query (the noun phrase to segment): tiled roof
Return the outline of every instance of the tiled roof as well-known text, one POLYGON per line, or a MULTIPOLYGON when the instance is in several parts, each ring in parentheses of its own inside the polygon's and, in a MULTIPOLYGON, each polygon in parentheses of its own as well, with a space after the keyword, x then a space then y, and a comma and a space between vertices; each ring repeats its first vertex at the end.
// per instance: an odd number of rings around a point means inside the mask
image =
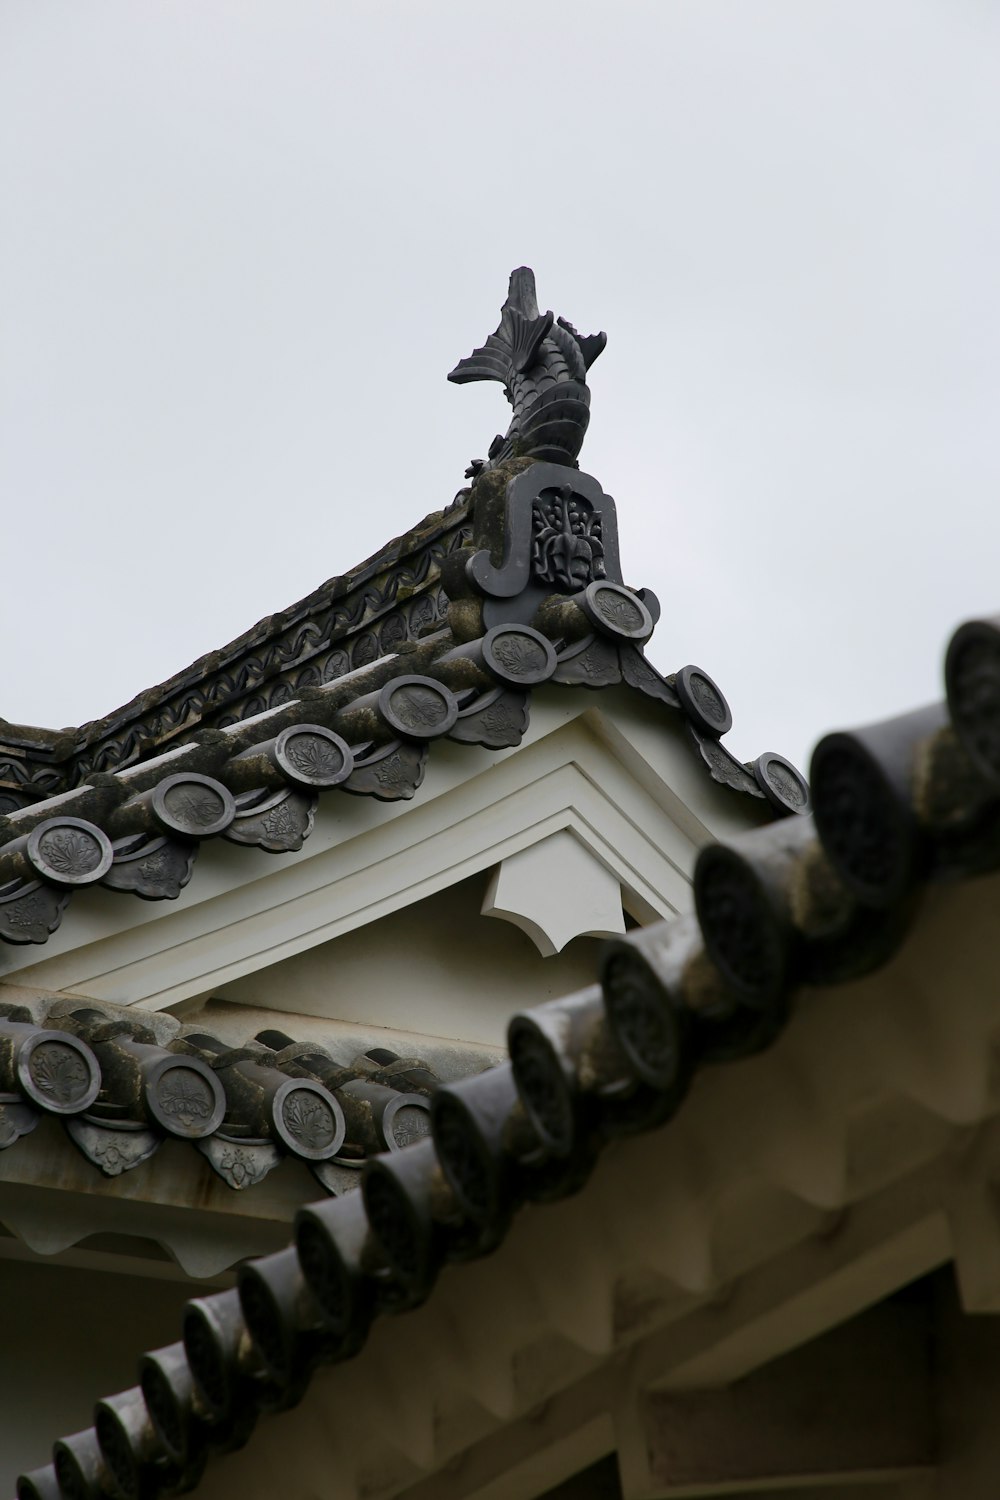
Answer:
MULTIPOLYGON (((61 732, 0 722, 0 814, 77 785, 91 774, 130 765, 203 727, 223 728, 287 702, 304 689, 319 687, 397 650, 443 623, 449 607, 440 579, 448 558, 470 541, 473 489, 465 488, 444 511, 436 512, 349 573, 332 579, 297 604, 263 620, 221 650, 213 651, 106 717, 61 732)), ((472 357, 461 361, 449 378, 456 381, 494 379, 504 384, 515 414, 506 441, 497 438, 487 461, 474 461, 467 473, 475 476, 510 459, 544 458, 574 467, 590 416, 586 371, 605 345, 606 335, 582 336, 564 319, 538 313, 533 272, 523 267, 514 271, 498 329, 472 357)))
POLYGON ((0 722, 0 814, 78 785, 93 773, 127 766, 161 751, 203 727, 222 728, 291 700, 303 690, 321 686, 391 652, 441 625, 448 607, 439 582, 444 558, 470 540, 469 493, 466 488, 446 510, 435 512, 350 572, 331 579, 298 603, 267 617, 226 646, 210 652, 168 680, 145 691, 113 713, 79 727, 55 731, 0 722))
POLYGON ((143 1014, 108 1003, 52 996, 0 1002, 0 1149, 12 1147, 47 1115, 55 1116, 84 1156, 108 1177, 142 1166, 168 1138, 186 1140, 199 1150, 230 1189, 252 1189, 288 1155, 306 1162, 329 1192, 338 1192, 357 1183, 356 1171, 370 1154, 397 1150, 429 1132, 429 1101, 440 1080, 427 1064, 376 1045, 343 1063, 316 1041, 300 1042, 277 1030, 262 1031, 246 1045, 233 1046, 196 1024, 185 1025, 169 1014, 143 1014))
MULTIPOLYGON (((59 926, 74 890, 91 884, 151 901, 174 899, 191 877, 201 842, 217 837, 277 854, 298 850, 312 830, 318 797, 348 793, 389 801, 411 798, 420 786, 431 741, 444 738, 493 750, 518 745, 528 725, 531 690, 544 683, 599 688, 623 683, 684 723, 694 750, 717 782, 771 804, 775 815, 804 812, 809 792, 796 769, 769 752, 743 765, 721 743, 733 720, 725 699, 706 672, 691 666, 664 678, 642 653, 660 609, 652 595, 619 583, 613 504, 593 479, 557 466, 522 459, 482 473, 475 486, 473 542, 449 556, 444 578, 449 623, 423 638, 394 640, 392 650, 327 682, 301 688, 269 708, 220 728, 201 729, 173 748, 111 772, 96 772, 74 789, 31 803, 0 819, 0 938, 9 943, 43 943, 59 926), (490 545, 509 531, 510 564, 493 566, 490 545), (579 509, 592 504, 595 516, 579 520, 579 509), (574 534, 573 525, 592 529, 587 538, 574 534)), ((365 591, 359 582, 347 594, 363 612, 365 591)))
POLYGON ((431 1139, 366 1164, 361 1193, 309 1206, 299 1213, 293 1247, 242 1267, 239 1288, 190 1302, 179 1342, 141 1357, 139 1385, 96 1405, 94 1427, 55 1443, 53 1463, 20 1480, 19 1499, 113 1495, 133 1500, 196 1483, 207 1461, 246 1442, 259 1411, 294 1404, 318 1365, 357 1354, 375 1317, 418 1305, 430 1296, 442 1264, 482 1256, 499 1243, 520 1204, 555 1199, 583 1186, 601 1148, 617 1136, 665 1124, 680 1108, 696 1070, 716 1062, 736 1060, 767 1046, 783 1030, 797 986, 841 983, 873 971, 895 952, 916 916, 920 889, 927 881, 963 878, 1000 867, 1000 622, 963 625, 948 648, 945 704, 862 730, 829 735, 816 748, 811 768, 815 816, 782 821, 702 852, 695 873, 696 915, 636 932, 606 946, 599 986, 514 1017, 509 1030, 510 1062, 434 1093, 431 1139))

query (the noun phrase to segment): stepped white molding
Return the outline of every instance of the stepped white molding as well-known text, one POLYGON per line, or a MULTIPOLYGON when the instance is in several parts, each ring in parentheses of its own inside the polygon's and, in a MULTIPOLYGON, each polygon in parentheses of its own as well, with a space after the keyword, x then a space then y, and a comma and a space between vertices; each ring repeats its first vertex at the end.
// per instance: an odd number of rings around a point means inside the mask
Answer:
POLYGON ((620 883, 626 908, 644 922, 689 908, 691 871, 697 848, 711 837, 741 831, 766 815, 763 806, 715 785, 656 707, 620 690, 605 690, 597 707, 584 690, 562 692, 549 688, 535 693, 530 731, 520 749, 498 754, 443 742, 433 745, 425 781, 412 802, 385 804, 335 793, 321 800, 313 834, 299 853, 277 856, 216 841, 203 844, 193 880, 175 902, 145 903, 88 890, 74 898, 73 914, 43 950, 4 948, 0 977, 158 1010, 203 994, 352 930, 499 863, 566 829, 620 883))

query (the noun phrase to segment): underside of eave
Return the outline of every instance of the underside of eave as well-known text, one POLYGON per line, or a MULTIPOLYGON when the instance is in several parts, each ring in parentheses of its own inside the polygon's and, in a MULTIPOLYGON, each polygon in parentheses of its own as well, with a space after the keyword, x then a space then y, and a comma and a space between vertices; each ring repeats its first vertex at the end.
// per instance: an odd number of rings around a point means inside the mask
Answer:
MULTIPOLYGON (((567 1475, 596 1456, 593 1444, 624 1447, 637 1393, 655 1387, 682 1390, 727 1383, 870 1305, 954 1255, 968 1306, 988 1306, 996 1238, 968 1232, 970 1208, 984 1198, 1000 1149, 994 921, 1000 878, 932 891, 903 951, 880 975, 839 989, 802 993, 789 1030, 772 1051, 740 1066, 707 1071, 670 1127, 620 1144, 605 1154, 588 1186, 572 1200, 524 1211, 500 1250, 484 1261, 445 1271, 430 1303, 413 1314, 380 1321, 357 1359, 320 1372, 298 1410, 262 1421, 250 1450, 224 1459, 207 1472, 200 1492, 209 1500, 239 1492, 251 1500, 284 1488, 305 1493, 321 1472, 334 1500, 385 1500, 410 1490, 442 1500, 503 1492, 502 1475, 531 1448, 562 1442, 567 1475)), ((538 1489, 517 1488, 523 1500, 563 1477, 541 1464, 538 1489)), ((625 1497, 643 1494, 642 1475, 625 1471, 625 1497)))

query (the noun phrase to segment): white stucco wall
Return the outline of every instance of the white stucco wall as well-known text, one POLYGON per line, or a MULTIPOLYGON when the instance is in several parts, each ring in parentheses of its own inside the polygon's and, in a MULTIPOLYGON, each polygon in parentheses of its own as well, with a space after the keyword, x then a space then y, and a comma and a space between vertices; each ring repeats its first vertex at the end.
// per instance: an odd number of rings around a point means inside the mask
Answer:
POLYGON ((489 1045, 504 1045, 507 1019, 516 1011, 592 984, 596 978, 600 939, 580 936, 554 957, 543 958, 529 937, 510 923, 480 914, 489 874, 481 874, 456 883, 443 891, 296 956, 218 988, 218 998, 289 1013, 286 1027, 294 1034, 295 1014, 349 1021, 489 1045))

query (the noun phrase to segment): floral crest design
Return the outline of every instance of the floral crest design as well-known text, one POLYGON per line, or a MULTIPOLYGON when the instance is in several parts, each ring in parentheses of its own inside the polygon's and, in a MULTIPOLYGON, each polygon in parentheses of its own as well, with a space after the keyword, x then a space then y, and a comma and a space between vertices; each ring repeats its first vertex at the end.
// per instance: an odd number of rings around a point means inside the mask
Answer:
POLYGON ((43 1097, 57 1105, 66 1106, 84 1099, 91 1085, 91 1074, 84 1058, 66 1043, 58 1041, 46 1041, 35 1047, 28 1062, 28 1070, 33 1083, 43 1097))
POLYGON ((211 1088, 207 1081, 190 1067, 178 1067, 167 1070, 158 1084, 156 1098, 162 1113, 182 1126, 189 1129, 211 1117, 214 1111, 216 1102, 211 1088))
POLYGON ((545 669, 547 662, 546 654, 542 647, 528 636, 511 632, 500 636, 492 644, 492 654, 500 665, 512 676, 519 677, 528 675, 545 669))
POLYGON ((401 1149, 431 1134, 429 1109, 405 1103, 393 1116, 391 1126, 392 1138, 401 1149))
POLYGON ((261 821, 261 830, 269 841, 280 840, 284 842, 289 840, 300 839, 301 829, 287 800, 275 806, 261 821))
POLYGON ((209 1134, 194 1141, 195 1147, 208 1161, 212 1168, 223 1180, 230 1189, 241 1191, 261 1182, 282 1159, 277 1147, 268 1142, 255 1140, 240 1141, 224 1135, 209 1134))
POLYGON ((537 581, 568 589, 578 589, 590 582, 605 576, 601 521, 591 505, 568 486, 562 486, 548 498, 541 497, 534 502, 532 520, 533 524, 532 571, 537 581))
POLYGON ((44 922, 46 915, 46 903, 39 891, 31 895, 23 898, 19 901, 11 904, 11 908, 6 914, 9 923, 18 928, 29 928, 40 922, 44 922))
POLYGON ((693 697, 708 719, 716 723, 724 723, 726 716, 725 705, 721 702, 717 693, 702 674, 692 674, 690 681, 690 690, 693 697))
POLYGON ((169 789, 163 798, 165 808, 179 826, 200 829, 212 826, 224 815, 225 806, 221 797, 210 788, 193 783, 182 783, 169 789))
POLYGON ((282 1104, 282 1117, 285 1127, 296 1142, 305 1149, 313 1151, 326 1149, 334 1141, 337 1123, 329 1106, 313 1090, 295 1089, 288 1094, 282 1104))
POLYGON ((59 827, 44 832, 38 842, 38 856, 46 870, 58 876, 74 878, 89 874, 100 866, 104 851, 97 839, 83 829, 68 827, 59 827))
POLYGON ((75 1117, 66 1122, 68 1132, 85 1156, 102 1170, 106 1176, 115 1177, 139 1165, 153 1155, 160 1145, 160 1137, 146 1129, 118 1130, 96 1125, 83 1118, 75 1117))
POLYGON ((480 715, 480 722, 483 729, 492 736, 507 736, 517 733, 519 727, 511 708, 500 698, 480 715))
POLYGON ((394 754, 382 759, 374 769, 375 778, 381 786, 394 787, 401 781, 401 767, 398 757, 394 754))
POLYGON ((68 893, 29 884, 19 896, 16 892, 0 903, 0 934, 13 942, 44 942, 49 934, 57 929, 69 897, 68 893))
POLYGON ((230 1181, 234 1188, 241 1189, 258 1180, 256 1165, 247 1153, 237 1148, 224 1153, 220 1161, 220 1168, 230 1181))
POLYGON ((636 603, 617 591, 603 589, 596 592, 594 601, 595 607, 600 615, 611 625, 626 633, 632 633, 641 630, 644 622, 643 613, 636 603))
POLYGON ((320 783, 332 780, 341 774, 344 766, 344 756, 335 743, 326 738, 312 732, 302 732, 289 736, 285 743, 284 754, 290 765, 302 776, 311 782, 320 783))
POLYGON ((170 873, 172 861, 166 850, 161 848, 158 852, 149 855, 142 859, 138 866, 138 873, 144 881, 152 883, 158 882, 170 873))
POLYGON ((118 1145, 112 1142, 108 1142, 95 1148, 93 1154, 107 1175, 118 1175, 127 1168, 129 1164, 126 1155, 118 1145))
POLYGON ((254 846, 273 852, 293 852, 301 848, 304 840, 311 831, 315 817, 316 795, 291 790, 260 799, 260 794, 249 794, 248 800, 252 804, 245 810, 241 809, 224 836, 232 842, 254 846))
POLYGON ((447 704, 441 695, 430 688, 419 684, 410 684, 393 693, 391 700, 392 709, 402 724, 432 728, 443 722, 447 715, 447 704))

